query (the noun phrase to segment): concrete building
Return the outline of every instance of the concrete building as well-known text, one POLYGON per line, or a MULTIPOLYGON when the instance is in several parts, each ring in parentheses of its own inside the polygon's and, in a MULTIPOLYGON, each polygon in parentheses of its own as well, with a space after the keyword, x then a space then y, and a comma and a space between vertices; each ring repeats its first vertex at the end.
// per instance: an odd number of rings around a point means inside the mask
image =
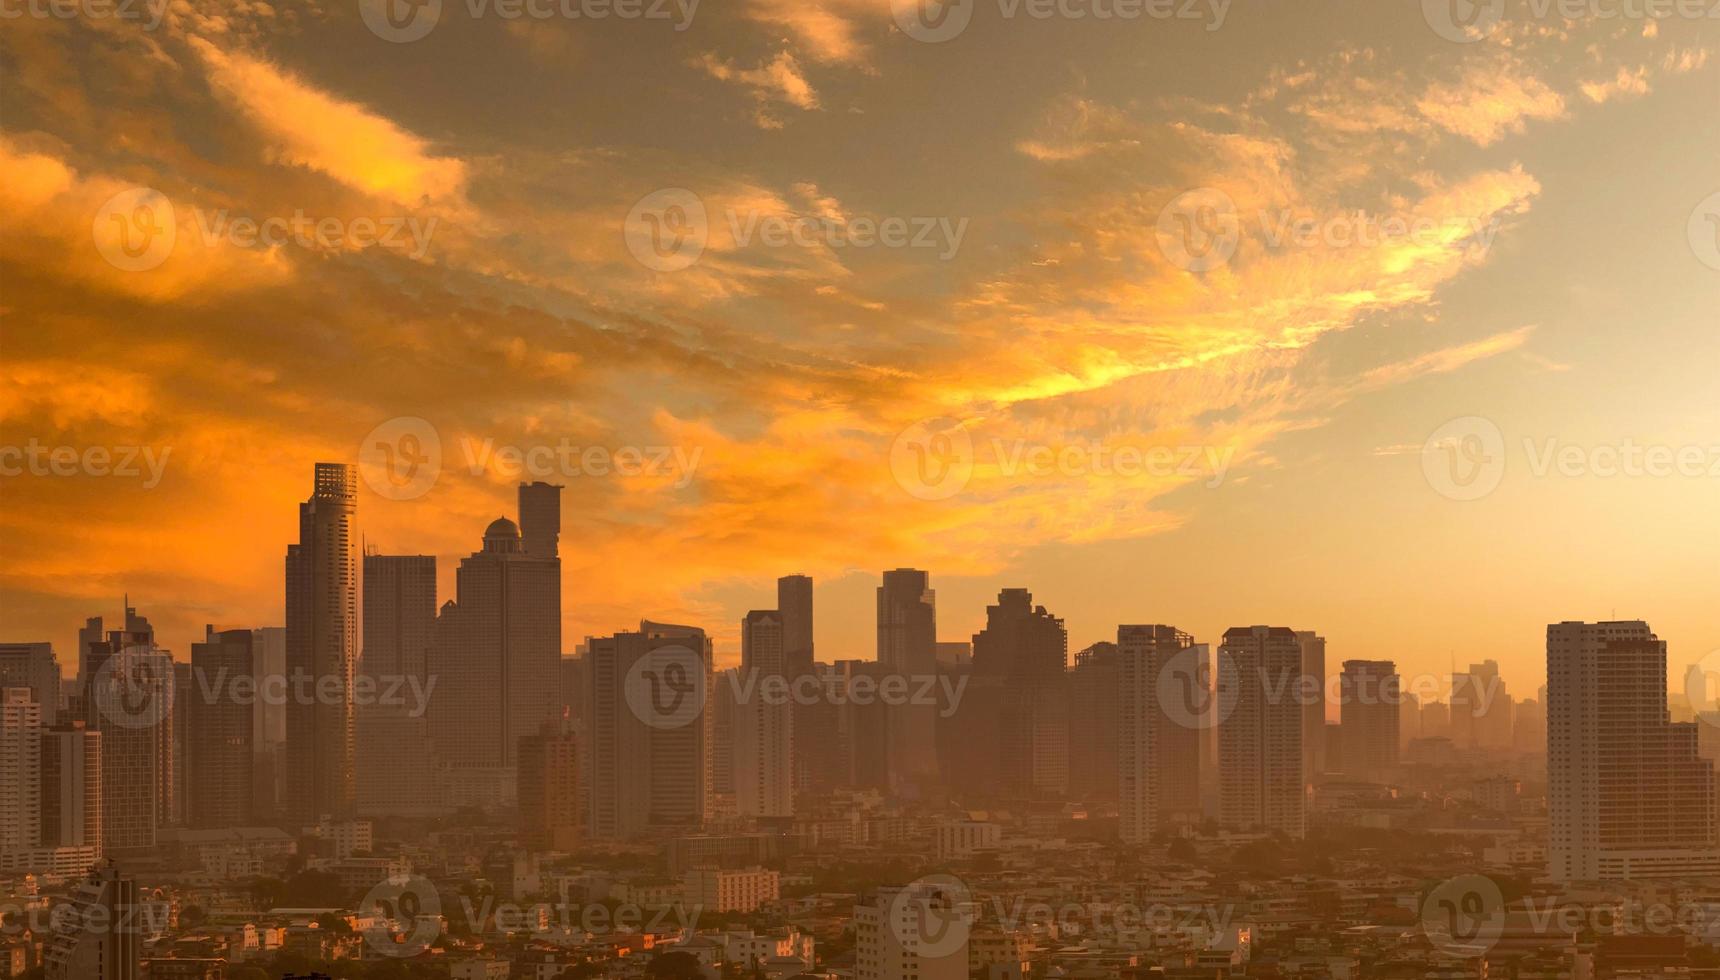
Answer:
POLYGON ((363 558, 363 644, 358 674, 368 681, 371 695, 357 706, 357 813, 366 816, 425 816, 445 812, 448 803, 440 793, 426 706, 417 700, 424 692, 435 693, 429 682, 428 656, 437 617, 436 559, 432 556, 366 554, 363 558))
POLYGON ((1318 782, 1329 769, 1325 748, 1324 729, 1328 720, 1326 697, 1327 662, 1326 639, 1313 631, 1297 631, 1302 661, 1303 762, 1304 782, 1311 785, 1318 782))
POLYGON ((688 871, 684 876, 685 904, 703 913, 752 913, 768 902, 776 901, 780 896, 780 875, 777 871, 754 867, 742 869, 698 868, 688 871))
POLYGON ((1401 716, 1401 681, 1394 662, 1353 660, 1344 662, 1340 685, 1343 772, 1353 780, 1382 781, 1388 780, 1398 764, 1401 716))
POLYGON ((52 725, 58 722, 58 710, 61 702, 62 675, 60 666, 49 643, 0 643, 0 689, 19 687, 30 688, 41 711, 42 725, 52 725))
POLYGON ((554 723, 546 723, 538 734, 522 739, 518 751, 518 794, 521 824, 521 840, 525 847, 537 850, 571 851, 578 846, 580 817, 579 768, 579 749, 575 734, 554 723))
POLYGON ((854 909, 856 980, 968 980, 968 945, 973 909, 961 907, 969 901, 966 895, 924 880, 903 888, 883 888, 870 895, 854 909))
MULTIPOLYGON (((907 677, 912 688, 914 679, 936 675, 937 651, 935 591, 929 586, 929 573, 908 567, 885 571, 876 593, 877 663, 886 674, 907 677)), ((939 777, 937 745, 937 707, 931 704, 910 703, 886 706, 886 755, 887 778, 892 789, 903 795, 911 794, 915 788, 936 783, 939 777)))
POLYGON ((70 914, 55 915, 43 955, 46 980, 139 980, 143 922, 136 883, 110 866, 94 870, 74 888, 68 900, 70 914))
POLYGON ((357 503, 357 474, 354 466, 336 463, 316 463, 312 493, 299 509, 299 542, 287 547, 285 596, 286 626, 285 665, 289 691, 313 690, 314 696, 289 696, 286 708, 286 816, 295 824, 313 823, 322 815, 350 816, 356 809, 356 709, 353 693, 358 660, 359 590, 358 543, 354 526, 357 503))
POLYGON ((732 777, 739 815, 750 819, 793 817, 795 798, 793 743, 794 704, 787 687, 789 677, 785 646, 785 618, 775 610, 748 612, 741 625, 742 658, 732 718, 733 742, 732 777))
POLYGON ((186 737, 188 826, 207 829, 253 825, 254 792, 254 707, 243 683, 255 675, 254 634, 250 629, 218 632, 207 626, 205 640, 191 645, 192 688, 180 690, 180 706, 188 727, 186 737))
POLYGON ((1298 695, 1298 680, 1303 674, 1302 643, 1294 630, 1281 627, 1254 626, 1228 629, 1220 648, 1218 676, 1219 744, 1220 821, 1237 829, 1263 829, 1301 838, 1305 832, 1302 734, 1305 717, 1298 695))
POLYGON ((1164 700, 1166 694, 1177 693, 1176 660, 1180 655, 1190 664, 1198 658, 1192 636, 1168 625, 1125 625, 1118 628, 1119 676, 1118 754, 1120 835, 1126 843, 1146 843, 1156 831, 1178 821, 1200 820, 1201 728, 1192 713, 1166 711, 1164 700))

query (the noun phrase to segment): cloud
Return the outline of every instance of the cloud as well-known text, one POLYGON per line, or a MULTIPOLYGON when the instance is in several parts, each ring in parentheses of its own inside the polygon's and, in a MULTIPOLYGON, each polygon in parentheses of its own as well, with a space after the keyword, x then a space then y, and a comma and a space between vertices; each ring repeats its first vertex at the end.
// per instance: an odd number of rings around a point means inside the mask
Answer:
POLYGON ((1616 98, 1646 95, 1650 90, 1647 67, 1641 67, 1633 71, 1620 67, 1613 78, 1595 82, 1583 82, 1580 87, 1582 92, 1590 101, 1598 104, 1607 102, 1616 98))
POLYGON ((770 114, 769 107, 774 104, 784 104, 803 110, 811 111, 819 108, 818 96, 802 73, 799 65, 791 54, 782 51, 776 58, 753 69, 739 68, 708 53, 693 63, 712 78, 737 84, 747 89, 759 104, 756 120, 761 128, 773 129, 782 127, 780 119, 770 114))
POLYGON ((1528 121, 1560 119, 1566 114, 1565 98, 1540 79, 1522 72, 1514 64, 1503 62, 1492 67, 1472 66, 1456 82, 1437 82, 1429 86, 1415 105, 1421 114, 1445 130, 1470 140, 1480 146, 1488 146, 1509 134, 1523 132, 1528 121))

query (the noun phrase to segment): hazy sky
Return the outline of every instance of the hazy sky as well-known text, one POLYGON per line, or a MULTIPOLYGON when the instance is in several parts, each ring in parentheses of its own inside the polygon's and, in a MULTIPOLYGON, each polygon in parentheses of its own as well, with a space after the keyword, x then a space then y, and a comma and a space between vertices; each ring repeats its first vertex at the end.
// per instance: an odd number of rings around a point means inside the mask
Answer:
POLYGON ((872 656, 872 590, 883 567, 931 569, 944 639, 968 639, 999 587, 1024 586, 1070 625, 1071 650, 1113 635, 1118 622, 1170 622, 1210 641, 1229 625, 1264 623, 1322 630, 1332 659, 1393 658, 1411 675, 1493 657, 1519 692, 1541 683, 1544 624, 1558 619, 1646 618, 1671 645, 1675 673, 1720 644, 1720 19, 1644 15, 1642 2, 1471 4, 1464 0, 1273 3, 967 0, 948 9, 879 0, 531 0, 433 0, 421 7, 193 1, 76 9, 12 0, 2 34, 0 325, 0 640, 52 639, 67 659, 77 625, 131 595, 182 657, 202 626, 280 623, 282 562, 316 460, 369 461, 359 525, 377 549, 439 556, 445 586, 525 474, 564 484, 565 645, 648 618, 704 624, 734 661, 738 620, 788 571, 817 576, 819 658, 872 656))

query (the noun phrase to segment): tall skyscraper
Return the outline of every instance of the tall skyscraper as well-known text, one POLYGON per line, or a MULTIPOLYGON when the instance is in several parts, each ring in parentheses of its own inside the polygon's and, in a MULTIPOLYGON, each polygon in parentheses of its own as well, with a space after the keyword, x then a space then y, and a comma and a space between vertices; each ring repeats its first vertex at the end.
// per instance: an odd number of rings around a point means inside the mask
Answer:
POLYGON ((41 846, 50 849, 75 849, 87 852, 91 864, 102 857, 102 735, 81 721, 71 721, 43 730, 41 753, 41 797, 42 803, 41 846))
POLYGON ((253 824, 254 752, 254 706, 241 685, 255 674, 254 633, 249 629, 218 632, 207 626, 205 640, 191 646, 192 687, 180 690, 180 708, 187 721, 186 745, 189 773, 187 781, 188 821, 189 826, 208 829, 249 826, 253 824))
POLYGON ((575 733, 564 729, 564 723, 546 722, 538 733, 521 739, 517 754, 518 791, 522 845, 531 850, 571 851, 578 846, 580 817, 579 770, 579 752, 575 733))
POLYGON ((968 701, 962 709, 968 720, 966 744, 974 752, 962 774, 962 785, 1014 796, 1063 799, 1067 792, 1069 749, 1069 711, 1067 667, 1067 634, 1062 621, 1034 603, 1027 589, 1004 589, 987 611, 987 626, 973 637, 973 678, 968 701))
MULTIPOLYGON (((914 687, 913 679, 936 676, 936 621, 935 592, 931 589, 927 571, 901 568, 884 572, 882 582, 877 591, 877 661, 890 676, 908 677, 910 689, 914 687)), ((909 703, 888 706, 887 715, 887 769, 891 787, 898 793, 909 794, 938 781, 937 710, 934 704, 909 703)))
POLYGON ((1069 790, 1072 798, 1079 800, 1113 800, 1118 798, 1120 773, 1119 762, 1121 679, 1117 644, 1100 641, 1076 653, 1070 679, 1071 692, 1069 790))
POLYGON ((41 813, 41 708, 30 688, 24 687, 0 688, 0 855, 32 850, 39 845, 41 813))
POLYGON ((176 672, 170 653, 157 647, 149 623, 128 607, 125 630, 109 631, 105 640, 89 642, 85 648, 85 686, 81 701, 88 725, 102 733, 102 830, 104 852, 155 847, 158 829, 173 821, 174 716, 177 709, 176 672))
POLYGON ((1716 779, 1713 764, 1700 757, 1698 723, 1673 724, 1668 711, 1667 647, 1643 621, 1567 622, 1549 625, 1547 633, 1548 710, 1549 850, 1550 875, 1559 881, 1720 875, 1720 848, 1716 839, 1716 779))
POLYGON ((123 876, 111 865, 92 870, 72 891, 68 899, 69 912, 53 916, 52 931, 44 947, 45 980, 139 980, 143 925, 136 882, 123 876))
POLYGON ((1508 693, 1496 661, 1490 660, 1477 664, 1471 664, 1466 672, 1454 674, 1452 680, 1451 715, 1452 736, 1457 745, 1464 748, 1505 748, 1511 744, 1513 702, 1508 693))
POLYGON ((437 690, 431 700, 430 731, 439 759, 454 770, 487 770, 504 775, 500 781, 510 795, 517 782, 511 772, 520 738, 536 734, 544 723, 559 719, 561 649, 560 559, 554 555, 559 487, 535 482, 520 487, 520 509, 531 531, 532 551, 527 551, 521 528, 506 518, 496 519, 486 530, 481 549, 462 560, 456 575, 456 599, 444 605, 437 620, 429 657, 429 673, 437 679, 437 690))
POLYGON ((1302 656, 1302 681, 1299 696, 1302 700, 1303 726, 1304 783, 1317 783, 1327 770, 1324 733, 1327 720, 1326 685, 1327 676, 1326 659, 1326 639, 1315 632, 1305 630, 1296 632, 1302 656))
POLYGON ((1401 680, 1393 662, 1352 660, 1344 663, 1340 686, 1343 771, 1354 780, 1386 781, 1398 764, 1401 716, 1401 680))
POLYGON ((0 643, 0 689, 11 687, 27 687, 32 691, 41 711, 43 725, 55 725, 58 720, 58 708, 61 698, 61 670, 50 643, 0 643))
POLYGON ((793 700, 786 697, 790 666, 787 661, 784 617, 775 610, 748 612, 742 623, 742 660, 739 677, 741 697, 733 708, 734 758, 732 774, 739 815, 749 818, 785 818, 794 816, 793 700))
MULTIPOLYGON (((253 712, 253 818, 263 825, 276 823, 284 819, 286 770, 285 753, 287 724, 285 698, 257 697, 253 712)), ((285 628, 276 626, 253 629, 253 657, 258 685, 272 684, 287 677, 285 628)))
POLYGON ((312 496, 299 509, 299 542, 288 547, 285 566, 286 666, 289 691, 314 690, 315 696, 291 696, 287 707, 286 798, 288 817, 295 825, 314 825, 321 816, 348 817, 356 810, 356 712, 353 686, 358 662, 358 550, 354 526, 357 496, 357 475, 353 465, 316 463, 312 496))
POLYGON ((1301 642, 1294 629, 1257 626, 1227 629, 1220 648, 1218 671, 1220 822, 1232 827, 1265 829, 1300 838, 1305 830, 1302 734, 1305 717, 1296 688, 1303 671, 1301 642))
MULTIPOLYGON (((1118 629, 1119 683, 1118 753, 1120 834, 1125 842, 1142 843, 1175 821, 1196 822, 1200 819, 1201 728, 1192 711, 1174 714, 1165 710, 1163 685, 1170 684, 1174 695, 1175 678, 1166 678, 1175 658, 1196 647, 1191 636, 1173 627, 1161 625, 1123 625, 1118 629)), ((1198 679, 1199 671, 1192 669, 1187 672, 1198 679)))
POLYGON ((357 707, 357 811, 364 816, 422 816, 442 811, 446 804, 439 793, 425 706, 416 700, 429 689, 427 659, 437 616, 435 557, 367 554, 363 558, 363 642, 359 671, 378 695, 357 707))
POLYGON ((581 755, 589 764, 586 833, 597 840, 626 840, 657 829, 697 830, 703 826, 711 807, 714 732, 712 644, 700 628, 646 622, 637 631, 587 639, 589 750, 581 755))
POLYGON ((796 574, 779 578, 777 583, 778 601, 777 609, 783 621, 784 651, 787 673, 792 677, 810 672, 814 661, 813 616, 813 581, 809 576, 796 574))
POLYGON ((518 501, 522 550, 530 557, 544 560, 559 559, 559 549, 561 486, 542 482, 520 484, 518 491, 518 501))

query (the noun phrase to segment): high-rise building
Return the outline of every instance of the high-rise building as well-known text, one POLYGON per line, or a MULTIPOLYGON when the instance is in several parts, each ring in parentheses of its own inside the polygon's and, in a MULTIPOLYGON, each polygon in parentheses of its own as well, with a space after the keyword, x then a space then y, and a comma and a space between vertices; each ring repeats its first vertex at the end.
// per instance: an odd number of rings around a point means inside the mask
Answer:
POLYGON ((510 794, 516 782, 511 773, 519 740, 559 717, 561 643, 560 560, 554 555, 551 500, 561 488, 535 482, 519 488, 522 519, 529 517, 534 550, 527 552, 521 529, 505 517, 495 520, 486 530, 481 549, 462 560, 456 575, 456 598, 442 607, 430 649, 429 672, 438 683, 430 705, 430 732, 439 760, 453 770, 487 770, 507 774, 502 781, 510 794))
POLYGON ((732 722, 734 751, 732 777, 739 815, 749 818, 785 818, 794 816, 793 702, 788 693, 789 665, 785 648, 785 619, 778 611, 749 611, 742 623, 742 660, 732 722))
POLYGON ((61 669, 50 643, 0 643, 0 689, 11 687, 26 687, 32 691, 42 713, 42 725, 52 725, 58 723, 58 708, 61 698, 61 669))
POLYGON ((177 672, 170 654, 156 646, 148 622, 127 607, 127 629, 108 632, 106 640, 89 642, 85 650, 86 684, 81 700, 87 724, 102 733, 102 827, 104 852, 153 848, 157 842, 157 830, 173 821, 175 713, 178 709, 177 672))
POLYGON ((286 649, 285 665, 290 696, 286 712, 286 810, 293 825, 311 825, 323 816, 350 817, 356 809, 356 712, 354 689, 358 655, 358 549, 354 526, 357 498, 356 468, 348 464, 316 463, 312 495, 299 509, 299 542, 288 547, 285 566, 286 649), (297 696, 301 691, 313 691, 315 696, 297 696))
POLYGON ((32 690, 26 687, 0 688, 0 854, 35 849, 40 841, 41 801, 41 708, 32 690))
POLYGON ((1118 800, 1121 685, 1118 646, 1112 642, 1098 642, 1076 653, 1070 679, 1070 732, 1069 791, 1072 798, 1079 800, 1118 800))
MULTIPOLYGON (((933 677, 936 673, 936 617, 935 594, 929 584, 929 574, 921 570, 901 568, 884 572, 877 594, 877 661, 889 676, 907 677, 909 689, 915 688, 914 679, 933 677)), ((887 708, 887 771, 891 789, 905 796, 938 781, 937 706, 908 701, 887 708)))
POLYGON ((444 801, 439 794, 426 709, 419 699, 431 690, 426 662, 437 617, 435 557, 368 554, 363 556, 363 646, 358 670, 373 694, 357 707, 357 758, 356 803, 360 816, 424 816, 444 811, 444 801))
POLYGON ((1451 712, 1452 739, 1461 748, 1505 748, 1511 745, 1513 702, 1508 693, 1496 661, 1490 660, 1477 664, 1471 664, 1466 672, 1453 674, 1452 681, 1451 712))
POLYGON ((44 951, 45 980, 137 980, 140 976, 140 957, 143 940, 143 918, 136 882, 121 875, 112 864, 91 871, 72 891, 68 899, 69 913, 55 915, 44 951))
POLYGON ((973 751, 960 779, 963 787, 1023 798, 1066 798, 1068 785, 1069 723, 1066 631, 1062 621, 1034 603, 1027 589, 1004 589, 987 611, 987 626, 973 637, 973 666, 970 696, 961 709, 967 720, 965 744, 973 751))
POLYGON ((587 638, 589 750, 581 754, 588 763, 589 808, 585 824, 587 836, 602 840, 627 840, 653 829, 675 829, 693 833, 703 826, 711 807, 714 732, 712 644, 700 628, 643 622, 639 631, 587 638))
POLYGON ((102 856, 102 735, 81 721, 71 721, 43 730, 41 747, 41 847, 49 849, 75 849, 87 851, 91 864, 102 856))
POLYGON ((790 677, 811 672, 814 659, 813 618, 813 581, 809 576, 797 574, 780 577, 777 582, 778 602, 777 609, 783 621, 785 668, 790 677))
POLYGON ((903 888, 883 888, 870 895, 855 909, 855 975, 858 980, 968 980, 968 931, 973 911, 958 907, 970 900, 958 889, 944 888, 933 882, 922 881, 903 888))
POLYGON ((1304 782, 1310 784, 1317 783, 1327 770, 1324 733, 1327 721, 1326 686, 1327 675, 1326 658, 1326 639, 1315 632, 1305 630, 1296 632, 1302 655, 1301 687, 1298 695, 1302 701, 1303 731, 1304 782))
POLYGON ((559 549, 561 486, 542 482, 520 484, 518 491, 519 522, 522 549, 528 556, 543 560, 559 559, 559 549))
POLYGON ((1341 719, 1343 772, 1354 780, 1386 781, 1398 764, 1401 716, 1401 680, 1393 662, 1352 660, 1344 663, 1341 678, 1341 719))
POLYGON ((1305 828, 1302 734, 1305 717, 1296 683, 1303 674, 1301 642, 1294 629, 1256 626, 1227 629, 1219 653, 1218 673, 1220 821, 1229 827, 1273 830, 1295 838, 1303 836, 1305 828))
POLYGON ((1547 635, 1548 711, 1549 851, 1550 875, 1560 881, 1720 875, 1720 850, 1716 838, 1716 782, 1714 765, 1700 756, 1697 723, 1673 724, 1668 712, 1667 647, 1643 621, 1549 624, 1547 635))
MULTIPOLYGON (((286 699, 279 697, 257 697, 253 712, 253 818, 265 826, 284 820, 286 768, 285 759, 286 731, 286 699)), ((286 640, 284 627, 261 627, 253 630, 253 657, 259 690, 266 689, 265 685, 278 685, 286 679, 286 640)))
POLYGON ((1173 627, 1161 625, 1123 625, 1118 630, 1120 708, 1118 722, 1119 809, 1121 838, 1128 843, 1146 843, 1156 831, 1177 821, 1198 822, 1201 815, 1200 786, 1201 728, 1195 716, 1165 710, 1163 685, 1176 679, 1166 677, 1178 655, 1198 658, 1199 654, 1183 654, 1195 647, 1191 636, 1173 627))
POLYGON ((578 845, 580 813, 579 774, 579 750, 575 734, 565 729, 565 723, 547 722, 537 734, 522 738, 518 750, 518 791, 522 845, 533 850, 571 851, 578 845))
POLYGON ((207 626, 205 641, 191 645, 192 689, 179 689, 181 713, 187 718, 187 735, 189 826, 208 829, 249 826, 253 824, 254 755, 254 705, 242 684, 255 674, 254 633, 249 629, 219 631, 207 626))

